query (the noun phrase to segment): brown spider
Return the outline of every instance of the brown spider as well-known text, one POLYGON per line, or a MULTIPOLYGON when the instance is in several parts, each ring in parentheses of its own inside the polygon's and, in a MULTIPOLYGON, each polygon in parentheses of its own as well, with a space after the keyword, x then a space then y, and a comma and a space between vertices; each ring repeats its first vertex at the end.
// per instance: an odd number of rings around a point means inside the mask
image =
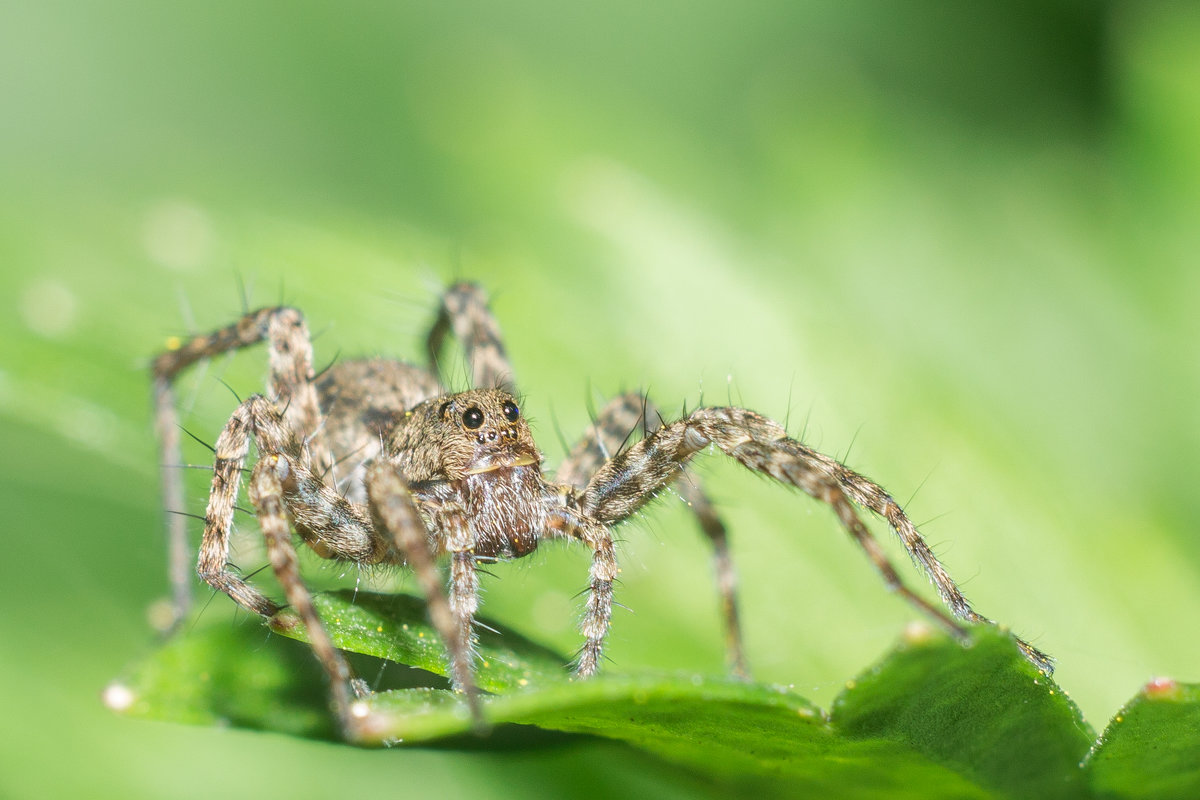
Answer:
MULTIPOLYGON (((267 341, 270 368, 266 395, 254 395, 238 406, 218 436, 198 567, 199 576, 249 610, 283 624, 282 608, 228 568, 229 536, 239 485, 252 440, 259 456, 250 473, 248 493, 266 541, 270 563, 332 684, 332 704, 346 736, 355 737, 362 708, 350 699, 358 684, 324 628, 298 571, 292 531, 321 557, 364 565, 405 564, 412 568, 446 649, 452 684, 465 695, 476 723, 483 722, 474 680, 474 619, 478 604, 477 563, 529 555, 547 536, 579 540, 594 553, 580 630, 585 640, 574 666, 583 679, 597 672, 610 622, 617 565, 611 530, 672 484, 685 497, 713 546, 731 671, 746 677, 732 570, 724 527, 695 481, 681 478, 685 463, 711 444, 751 469, 801 490, 832 507, 843 527, 864 550, 891 589, 960 639, 967 631, 952 616, 908 589, 854 509, 860 505, 886 519, 955 617, 973 623, 990 622, 972 609, 902 509, 882 488, 836 461, 788 437, 784 427, 752 411, 731 407, 700 407, 678 421, 657 425, 657 414, 639 394, 623 395, 610 401, 549 482, 542 473, 542 458, 514 396, 511 369, 482 289, 461 283, 447 290, 427 342, 430 369, 383 359, 343 361, 316 376, 308 331, 300 311, 288 307, 260 308, 221 330, 180 343, 158 356, 152 365, 167 509, 183 506, 180 441, 172 383, 180 371, 202 359, 267 341), (436 374, 437 359, 448 331, 462 342, 476 390, 447 394, 436 374), (435 564, 443 553, 449 557, 448 592, 435 564), (645 438, 622 450, 624 440, 640 421, 645 438)), ((182 618, 190 603, 184 520, 167 517, 176 620, 182 618)), ((1024 656, 1045 673, 1053 669, 1050 657, 1018 638, 1024 656)))

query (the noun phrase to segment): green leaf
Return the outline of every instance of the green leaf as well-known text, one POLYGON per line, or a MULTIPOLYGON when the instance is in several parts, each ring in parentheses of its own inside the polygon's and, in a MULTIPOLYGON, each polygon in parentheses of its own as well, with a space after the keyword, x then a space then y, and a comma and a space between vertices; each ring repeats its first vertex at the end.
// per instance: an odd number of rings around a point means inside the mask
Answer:
MULTIPOLYGON (((917 627, 881 663, 851 683, 828 715, 788 689, 689 674, 610 673, 587 682, 570 679, 566 658, 492 622, 480 635, 478 679, 489 693, 483 704, 496 736, 511 735, 510 724, 621 740, 696 771, 721 785, 784 794, 802 787, 815 793, 868 797, 883 792, 896 797, 1080 796, 1084 788, 1079 765, 1093 738, 1071 701, 1019 656, 1008 635, 981 628, 969 648, 917 627)), ((121 682, 134 699, 128 710, 133 715, 198 723, 225 723, 326 739, 332 736, 322 677, 307 649, 248 624, 203 624, 167 643, 121 682)), ((361 654, 355 665, 361 675, 374 678, 389 660, 418 669, 387 668, 388 681, 407 688, 380 688, 369 700, 373 736, 380 744, 410 744, 452 737, 470 743, 470 720, 461 699, 430 673, 445 674, 444 655, 416 597, 335 591, 317 597, 318 608, 340 648, 361 654)), ((301 628, 276 624, 299 639, 301 628)))
POLYGON ((1149 682, 1112 720, 1087 761, 1086 768, 1097 795, 1104 797, 1168 797, 1191 798, 1200 797, 1200 686, 1161 679, 1149 682))
POLYGON ((131 716, 192 724, 231 725, 317 738, 334 738, 337 730, 327 704, 327 685, 320 667, 305 646, 278 647, 270 633, 259 626, 243 623, 228 619, 201 625, 177 634, 108 687, 105 693, 106 704, 131 716))
MULTIPOLYGON (((409 595, 344 590, 314 595, 314 603, 338 647, 344 650, 400 663, 447 676, 445 653, 436 631, 427 620, 423 600, 409 595)), ((540 685, 567 680, 569 659, 494 623, 488 622, 479 628, 479 651, 481 658, 477 668, 477 684, 486 692, 512 691, 534 684, 540 685)), ((307 642, 306 631, 288 611, 283 611, 272 622, 272 628, 282 635, 307 642)))
POLYGON ((920 752, 986 785, 1020 797, 1081 797, 1083 777, 1077 767, 1096 737, 1073 702, 1048 678, 1015 653, 1009 638, 992 629, 979 629, 970 648, 915 627, 890 656, 850 684, 834 703, 833 719, 842 733, 852 738, 885 738, 906 742, 920 752))

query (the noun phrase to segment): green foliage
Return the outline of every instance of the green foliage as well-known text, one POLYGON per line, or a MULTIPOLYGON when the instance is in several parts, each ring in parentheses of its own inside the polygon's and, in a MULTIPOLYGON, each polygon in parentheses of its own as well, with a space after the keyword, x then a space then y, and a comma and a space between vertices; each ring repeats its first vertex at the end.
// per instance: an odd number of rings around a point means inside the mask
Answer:
MULTIPOLYGON (((586 683, 569 678, 565 657, 490 621, 480 635, 478 683, 491 693, 483 703, 495 737, 513 736, 514 725, 620 740, 699 773, 720 785, 783 795, 800 787, 847 796, 885 792, 892 797, 1037 797, 1041 798, 1183 796, 1200 791, 1200 687, 1164 683, 1150 687, 1122 711, 1099 742, 1066 693, 1022 658, 1008 635, 990 628, 977 629, 968 647, 921 626, 912 626, 892 652, 848 685, 826 713, 790 689, 698 675, 610 672, 586 683)), ((276 638, 255 625, 220 623, 201 626, 171 640, 134 669, 122 685, 132 691, 131 715, 196 723, 227 724, 326 739, 333 735, 319 671, 304 647, 276 638)), ((405 687, 380 690, 369 698, 376 743, 396 747, 450 738, 465 747, 472 743, 471 723, 461 698, 444 685, 444 655, 416 597, 342 591, 319 595, 317 604, 339 647, 364 657, 356 665, 361 674, 383 676, 386 666, 405 687)), ((302 637, 301 628, 278 626, 290 636, 302 637)))
POLYGON ((1186 685, 1167 680, 1156 680, 1151 682, 1113 718, 1090 757, 1087 766, 1097 793, 1107 797, 1200 797, 1200 685, 1186 685))
POLYGON ((987 787, 1004 788, 1019 796, 1044 797, 1072 796, 1080 780, 1077 767, 1095 738, 1073 702, 1048 678, 1015 654, 1008 638, 983 628, 969 650, 962 650, 950 641, 903 643, 893 655, 858 679, 834 703, 834 718, 847 736, 878 737, 904 741, 940 763, 952 764, 987 787))

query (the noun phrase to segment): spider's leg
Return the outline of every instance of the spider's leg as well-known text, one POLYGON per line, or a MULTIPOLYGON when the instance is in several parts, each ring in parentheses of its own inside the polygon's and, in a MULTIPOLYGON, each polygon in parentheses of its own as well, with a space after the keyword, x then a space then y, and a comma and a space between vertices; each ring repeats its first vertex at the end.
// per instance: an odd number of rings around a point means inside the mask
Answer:
POLYGON ((445 376, 439 360, 447 332, 452 332, 463 348, 471 373, 472 386, 476 388, 501 388, 515 394, 513 371, 502 342, 499 326, 489 308, 486 293, 476 284, 460 283, 450 287, 443 293, 437 317, 427 337, 427 351, 431 372, 445 376))
POLYGON ((276 467, 287 493, 287 506, 297 530, 311 548, 321 557, 348 561, 360 564, 374 564, 386 560, 392 552, 390 545, 377 536, 359 508, 348 502, 313 474, 296 456, 297 446, 271 402, 261 395, 254 395, 236 409, 217 440, 213 474, 197 571, 202 579, 249 610, 264 616, 274 615, 280 608, 228 569, 229 538, 240 479, 252 439, 263 459, 286 456, 287 469, 276 467))
POLYGON ((408 485, 395 467, 385 462, 375 462, 367 470, 367 491, 372 514, 381 535, 388 535, 394 548, 413 571, 424 595, 430 619, 447 649, 452 684, 464 693, 477 728, 485 726, 474 678, 474 618, 478 589, 469 530, 463 518, 449 509, 440 509, 439 519, 451 532, 446 546, 451 553, 451 579, 449 600, 439 576, 426 527, 420 516, 408 485))
MULTIPOLYGON (((748 410, 735 408, 700 408, 684 419, 665 426, 606 463, 596 474, 579 499, 584 512, 607 524, 626 518, 676 478, 684 463, 711 443, 752 470, 799 488, 832 507, 841 523, 865 551, 892 590, 956 635, 962 636, 965 630, 951 617, 907 588, 857 514, 851 500, 885 518, 899 537, 916 564, 923 569, 954 616, 971 622, 990 623, 972 608, 902 509, 881 487, 829 457, 819 453, 788 437, 781 425, 748 410)), ((1017 644, 1029 661, 1046 673, 1053 670, 1053 659, 1019 638, 1017 644)))
POLYGON ((212 485, 198 567, 199 576, 244 607, 271 620, 273 626, 294 626, 293 612, 305 628, 311 647, 330 678, 332 702, 346 737, 355 738, 369 718, 351 706, 351 671, 321 622, 313 605, 311 595, 300 577, 289 522, 319 556, 363 564, 379 563, 392 557, 395 549, 376 533, 360 509, 339 496, 333 488, 323 483, 298 457, 299 446, 269 399, 257 394, 238 406, 217 440, 212 485), (261 455, 252 473, 248 492, 266 542, 269 558, 292 612, 288 614, 228 568, 229 534, 242 471, 252 439, 261 455))
POLYGON ((175 380, 183 370, 199 361, 224 353, 248 347, 265 340, 269 342, 269 371, 267 394, 296 440, 307 444, 305 455, 322 471, 334 462, 320 432, 320 411, 313 386, 312 351, 307 328, 300 312, 287 306, 261 309, 248 313, 235 323, 208 334, 173 343, 153 360, 151 368, 154 388, 156 429, 160 444, 160 465, 164 496, 164 507, 167 512, 168 570, 173 592, 174 628, 186 614, 191 602, 186 519, 172 512, 183 510, 185 505, 183 474, 177 467, 182 463, 179 420, 173 385, 175 380))
POLYGON ((283 450, 289 436, 270 401, 256 394, 240 405, 234 412, 217 439, 212 479, 197 567, 198 575, 210 585, 228 595, 241 606, 259 615, 270 616, 281 608, 229 569, 229 538, 242 472, 248 452, 251 438, 255 439, 260 452, 277 453, 283 450))
POLYGON ((737 577, 730 550, 726 528, 713 507, 710 499, 694 476, 683 475, 676 483, 676 489, 692 511, 713 549, 713 564, 725 628, 727 661, 733 677, 749 680, 750 674, 744 651, 737 597, 737 577))
MULTIPOLYGON (((612 399, 602 408, 594 422, 575 445, 556 473, 556 482, 582 489, 588 484, 589 479, 611 455, 618 452, 628 438, 636 429, 643 428, 648 433, 658 429, 661 423, 657 410, 643 394, 627 393, 612 399)), ((744 655, 736 592, 736 575, 729 548, 727 531, 697 477, 693 475, 680 475, 673 487, 691 510, 713 549, 713 560, 725 629, 727 661, 734 677, 749 678, 749 672, 744 655)))
POLYGON ((366 714, 353 714, 351 681, 353 676, 347 662, 335 646, 314 608, 311 595, 300 576, 296 552, 293 545, 284 503, 283 482, 289 478, 292 466, 286 456, 273 453, 262 457, 255 466, 249 487, 249 497, 257 511, 258 520, 265 538, 271 566, 284 592, 291 610, 297 615, 304 626, 310 646, 330 678, 332 703, 345 736, 355 740, 360 721, 366 714))
MULTIPOLYGON (((551 518, 550 530, 553 535, 564 536, 580 540, 594 551, 589 574, 589 587, 579 628, 585 639, 576 659, 576 673, 581 677, 590 677, 598 671, 606 637, 611 623, 613 599, 613 584, 620 573, 611 532, 606 526, 588 518, 577 511, 563 506, 556 509, 551 518)), ((565 500, 579 497, 564 486, 566 492, 561 496, 565 500)))
POLYGON ((602 526, 582 528, 581 538, 593 551, 593 559, 589 574, 589 593, 580 627, 586 641, 578 657, 577 672, 582 677, 590 676, 598 670, 604 642, 611 620, 613 596, 613 584, 619 573, 611 532, 602 526))

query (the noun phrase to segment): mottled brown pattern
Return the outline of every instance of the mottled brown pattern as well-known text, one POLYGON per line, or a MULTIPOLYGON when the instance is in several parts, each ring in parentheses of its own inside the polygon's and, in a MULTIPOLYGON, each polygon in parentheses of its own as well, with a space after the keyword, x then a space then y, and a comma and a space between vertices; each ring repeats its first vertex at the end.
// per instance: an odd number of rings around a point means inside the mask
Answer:
MULTIPOLYGON (((715 447, 754 471, 801 490, 831 507, 840 523, 874 563, 890 589, 956 635, 966 634, 959 621, 988 622, 973 610, 900 507, 879 485, 791 438, 779 424, 743 408, 702 408, 665 425, 646 397, 630 393, 611 400, 558 470, 556 482, 545 480, 540 453, 514 395, 512 372, 482 289, 464 283, 447 289, 426 343, 434 363, 449 332, 461 342, 477 389, 448 394, 435 370, 383 359, 345 361, 315 377, 311 344, 301 312, 285 307, 258 310, 211 334, 178 343, 153 361, 157 423, 164 466, 164 497, 170 511, 182 506, 178 431, 172 383, 182 370, 206 358, 266 341, 269 369, 267 392, 239 403, 218 437, 197 570, 202 580, 278 626, 301 624, 332 683, 331 702, 346 737, 354 738, 369 718, 369 698, 354 701, 360 685, 324 629, 298 568, 293 533, 321 557, 360 564, 403 564, 412 569, 427 602, 430 618, 446 646, 452 683, 463 692, 477 725, 484 725, 474 679, 475 617, 479 604, 478 564, 528 555, 547 537, 582 542, 593 554, 580 628, 584 641, 576 660, 576 673, 584 678, 598 671, 612 617, 613 587, 619 572, 611 530, 671 486, 690 505, 713 548, 732 673, 748 675, 741 643, 733 569, 726 531, 699 484, 683 467, 700 451, 715 447), (229 567, 229 537, 242 476, 249 474, 248 495, 290 610, 286 613, 229 567), (908 589, 856 512, 859 505, 886 519, 954 616, 908 589), (449 561, 448 582, 439 577, 437 558, 449 561), (249 465, 251 441, 259 456, 249 465)), ((186 568, 186 530, 172 518, 168 531, 177 619, 182 619, 191 601, 186 568)), ((1018 639, 1028 659, 1048 673, 1053 664, 1045 654, 1018 639)))

